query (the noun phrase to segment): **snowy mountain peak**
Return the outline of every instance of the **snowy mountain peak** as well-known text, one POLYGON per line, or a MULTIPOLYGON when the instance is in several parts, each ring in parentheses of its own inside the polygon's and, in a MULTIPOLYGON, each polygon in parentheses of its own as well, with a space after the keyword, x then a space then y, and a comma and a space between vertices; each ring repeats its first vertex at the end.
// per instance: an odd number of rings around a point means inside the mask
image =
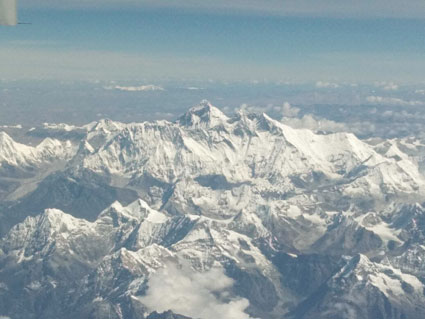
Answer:
POLYGON ((0 131, 0 142, 1 144, 6 143, 10 143, 12 140, 10 136, 5 132, 4 131, 0 131))
POLYGON ((90 223, 82 219, 78 219, 58 209, 46 209, 43 214, 40 215, 38 220, 39 226, 34 230, 48 228, 52 232, 54 231, 63 234, 69 232, 81 230, 82 232, 83 228, 82 225, 86 226, 90 223))
POLYGON ((364 255, 358 255, 353 257, 343 269, 335 278, 346 278, 353 274, 358 282, 366 281, 379 290, 389 298, 404 298, 412 294, 420 295, 423 293, 424 285, 414 276, 401 272, 400 270, 388 265, 379 264, 371 261, 364 255))
POLYGON ((69 158, 74 152, 73 146, 69 141, 61 142, 55 139, 47 138, 35 147, 26 145, 16 142, 8 135, 4 132, 0 132, 0 166, 4 163, 13 166, 18 166, 25 167, 32 166, 54 161, 55 160, 69 158))
POLYGON ((201 127, 205 128, 212 127, 222 124, 228 121, 228 117, 222 112, 217 108, 213 106, 210 102, 206 100, 202 100, 199 105, 192 107, 189 111, 179 118, 178 123, 183 126, 192 127, 196 128, 201 127))
POLYGON ((109 119, 101 119, 93 126, 92 126, 90 131, 88 132, 94 132, 111 133, 122 129, 123 127, 120 122, 113 121, 109 119))
POLYGON ((167 217, 164 213, 157 211, 151 208, 146 202, 141 199, 139 199, 134 202, 124 207, 120 202, 116 201, 113 203, 99 215, 99 219, 105 221, 109 219, 113 220, 115 224, 118 222, 128 223, 131 220, 135 221, 139 223, 143 221, 156 222, 161 222, 165 221, 167 217))
POLYGON ((10 165, 20 165, 27 166, 29 162, 37 162, 37 149, 26 145, 15 142, 9 135, 4 132, 0 132, 0 150, 1 148, 0 157, 0 167, 2 163, 6 163, 10 165))
POLYGON ((28 147, 24 145, 16 142, 5 132, 4 131, 0 131, 0 146, 2 147, 2 151, 5 147, 10 148, 16 148, 20 146, 23 148, 28 147))
POLYGON ((340 273, 337 275, 340 277, 346 277, 350 274, 357 271, 361 270, 364 268, 370 268, 370 262, 368 258, 364 255, 362 254, 358 254, 354 256, 353 256, 348 262, 345 267, 342 268, 340 273))

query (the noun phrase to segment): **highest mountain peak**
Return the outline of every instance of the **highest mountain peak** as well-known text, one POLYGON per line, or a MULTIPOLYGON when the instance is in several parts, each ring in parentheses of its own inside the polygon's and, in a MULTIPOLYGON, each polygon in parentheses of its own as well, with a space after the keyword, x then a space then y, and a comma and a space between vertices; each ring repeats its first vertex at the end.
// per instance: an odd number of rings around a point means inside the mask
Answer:
POLYGON ((213 106, 210 102, 206 100, 202 100, 199 105, 192 107, 189 111, 179 118, 177 122, 181 125, 185 126, 194 127, 213 127, 224 123, 228 121, 228 117, 222 112, 217 108, 213 106))

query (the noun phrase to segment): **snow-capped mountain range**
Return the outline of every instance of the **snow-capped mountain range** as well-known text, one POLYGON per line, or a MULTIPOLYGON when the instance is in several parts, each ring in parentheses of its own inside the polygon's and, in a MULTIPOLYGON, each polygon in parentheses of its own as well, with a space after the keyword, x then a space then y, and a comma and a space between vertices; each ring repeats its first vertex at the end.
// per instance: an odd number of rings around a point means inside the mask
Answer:
POLYGON ((0 132, 0 167, 7 166, 12 166, 20 168, 25 168, 37 166, 44 164, 48 164, 53 161, 68 158, 72 150, 72 144, 68 141, 64 143, 55 139, 47 138, 43 140, 40 144, 35 147, 29 146, 16 142, 4 132, 0 132))
POLYGON ((425 180, 421 159, 424 144, 414 139, 379 141, 363 141, 348 133, 324 134, 289 127, 265 114, 251 114, 241 111, 230 118, 207 101, 203 101, 174 122, 162 121, 126 124, 105 119, 80 127, 45 125, 42 133, 48 137, 36 147, 16 143, 5 132, 0 134, 0 317, 13 318, 218 318, 324 318, 425 318, 425 208, 424 204, 425 180), (66 134, 61 134, 61 127, 66 127, 66 134))

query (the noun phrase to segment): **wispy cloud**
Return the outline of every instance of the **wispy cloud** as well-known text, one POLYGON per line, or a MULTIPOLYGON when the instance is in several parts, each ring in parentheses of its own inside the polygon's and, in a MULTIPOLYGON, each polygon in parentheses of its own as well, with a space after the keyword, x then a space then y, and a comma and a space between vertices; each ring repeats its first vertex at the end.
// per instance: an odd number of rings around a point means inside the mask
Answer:
POLYGON ((323 81, 319 81, 317 82, 316 82, 315 86, 318 88, 338 88, 340 87, 339 84, 331 82, 323 81))
POLYGON ((424 105, 425 103, 421 101, 415 100, 404 100, 400 98, 393 97, 373 96, 368 96, 367 98, 366 96, 366 101, 373 104, 385 104, 390 105, 409 106, 413 106, 424 105))
POLYGON ((28 7, 41 7, 69 9, 70 8, 90 8, 104 9, 110 7, 121 8, 131 7, 150 8, 177 8, 201 11, 215 11, 235 13, 261 14, 291 16, 320 16, 343 17, 356 17, 360 18, 369 17, 391 17, 414 18, 421 18, 425 17, 425 2, 420 0, 411 0, 404 2, 401 7, 399 0, 376 0, 374 1, 362 0, 353 1, 349 0, 341 0, 336 3, 334 0, 320 0, 316 1, 306 0, 300 0, 296 1, 290 0, 219 0, 211 1, 189 0, 182 0, 178 1, 172 0, 81 0, 67 1, 45 0, 34 0, 21 4, 28 7))
POLYGON ((385 82, 376 82, 375 85, 376 86, 383 89, 387 91, 395 91, 399 89, 399 85, 393 82, 387 82, 383 81, 385 82))
POLYGON ((250 78, 252 74, 261 74, 265 76, 279 77, 279 66, 250 65, 242 61, 238 63, 224 59, 200 56, 196 57, 191 56, 185 57, 176 56, 140 54, 124 52, 89 50, 32 49, 30 55, 26 47, 0 47, 0 67, 3 78, 29 79, 27 78, 48 79, 56 78, 63 79, 116 79, 135 80, 148 78, 153 80, 164 78, 182 78, 203 79, 206 73, 212 78, 234 80, 250 78))
POLYGON ((110 90, 115 90, 131 92, 135 92, 152 91, 164 91, 164 89, 163 87, 150 84, 149 85, 133 86, 122 86, 118 85, 114 86, 106 86, 105 89, 110 90))

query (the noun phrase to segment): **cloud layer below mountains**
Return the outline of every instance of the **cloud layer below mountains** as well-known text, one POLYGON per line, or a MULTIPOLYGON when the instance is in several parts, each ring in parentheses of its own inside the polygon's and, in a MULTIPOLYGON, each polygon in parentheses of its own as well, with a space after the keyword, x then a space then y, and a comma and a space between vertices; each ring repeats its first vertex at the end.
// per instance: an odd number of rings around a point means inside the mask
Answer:
POLYGON ((170 263, 165 268, 161 269, 154 274, 149 281, 149 286, 146 296, 141 298, 142 303, 146 305, 152 311, 162 312, 171 310, 175 313, 201 319, 216 319, 218 313, 222 319, 247 319, 250 317, 243 311, 250 305, 247 299, 229 299, 228 291, 233 286, 233 280, 225 275, 222 268, 215 267, 210 270, 203 273, 196 272, 187 267, 180 268, 175 265, 170 263))

